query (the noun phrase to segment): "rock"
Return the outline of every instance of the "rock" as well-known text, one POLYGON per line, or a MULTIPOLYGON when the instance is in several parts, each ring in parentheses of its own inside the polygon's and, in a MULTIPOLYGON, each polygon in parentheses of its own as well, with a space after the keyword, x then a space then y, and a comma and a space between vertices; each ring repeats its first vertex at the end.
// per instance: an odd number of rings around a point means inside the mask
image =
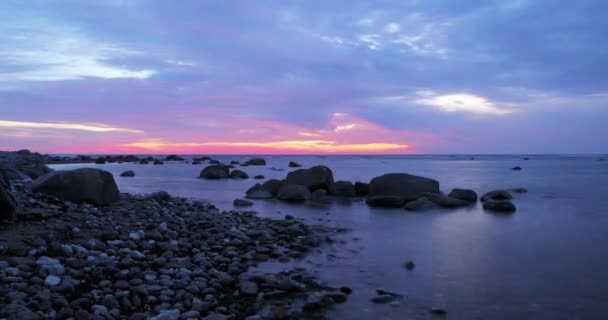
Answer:
POLYGON ((149 164, 149 161, 147 159, 143 159, 139 161, 139 164, 145 165, 149 164))
POLYGON ((513 167, 511 170, 517 171, 521 171, 523 169, 519 166, 515 166, 517 167, 513 167))
POLYGON ((516 188, 508 190, 516 193, 527 193, 528 191, 527 189, 523 188, 516 188))
POLYGON ((0 304, 0 318, 5 318, 5 316, 7 320, 39 320, 41 317, 36 313, 26 307, 26 306, 14 302, 10 304, 0 304))
POLYGON ((164 163, 163 161, 156 159, 155 159, 153 163, 155 165, 163 165, 164 163))
POLYGON ((447 313, 448 312, 444 309, 439 307, 434 307, 430 309, 430 312, 433 314, 441 316, 445 316, 447 313))
POLYGON ((217 313, 212 313, 205 317, 203 320, 229 320, 232 318, 228 316, 223 314, 217 313))
POLYGON ((356 195, 359 196, 367 196, 369 193, 369 184, 367 183, 359 182, 355 182, 354 186, 356 195))
POLYGON ((494 201, 508 200, 512 200, 512 196, 508 191, 504 190, 494 190, 489 192, 488 192, 481 197, 481 201, 483 202, 495 200, 494 201))
POLYGON ((276 197, 280 200, 295 202, 300 202, 309 200, 311 198, 311 194, 309 190, 306 186, 300 185, 296 185, 287 183, 282 185, 276 197))
POLYGON ((234 199, 233 204, 235 206, 252 206, 254 204, 253 202, 248 200, 238 198, 240 199, 234 199))
POLYGON ((16 214, 16 205, 12 196, 8 189, 9 185, 7 181, 4 178, 2 172, 0 172, 0 221, 5 220, 9 221, 13 220, 16 214))
POLYGON ((135 175, 134 171, 130 170, 127 170, 120 174, 121 177, 134 177, 135 175))
POLYGON ((192 165, 199 165, 202 163, 200 161, 194 160, 193 162, 192 160, 192 165))
POLYGON ((180 314, 181 314, 179 310, 161 310, 157 315, 149 319, 152 320, 177 320, 180 318, 180 314))
POLYGON ((379 295, 375 296, 370 300, 374 303, 379 304, 385 304, 393 301, 396 298, 392 295, 386 294, 381 294, 379 295))
POLYGON ((252 165, 266 165, 266 160, 263 158, 253 158, 248 160, 243 164, 247 166, 252 165))
POLYGON ((292 168, 296 167, 300 167, 303 165, 300 165, 300 164, 296 162, 290 161, 288 166, 292 168))
POLYGON ((57 276, 50 275, 46 277, 44 282, 46 286, 58 286, 61 282, 61 278, 57 277, 57 276))
POLYGON ((246 198, 251 199, 261 200, 264 199, 270 199, 274 198, 274 195, 268 191, 264 190, 257 190, 247 193, 246 198))
POLYGON ((95 164, 105 164, 106 162, 106 158, 104 157, 100 157, 95 160, 95 164))
POLYGON ((220 179, 227 178, 229 175, 229 170, 228 166, 221 164, 214 164, 206 167, 201 171, 200 176, 201 178, 212 179, 220 179))
POLYGON ((259 291, 259 288, 257 284, 257 283, 250 281, 242 279, 239 282, 239 284, 240 292, 246 295, 256 296, 259 291))
POLYGON ((457 199, 465 201, 474 203, 477 201, 477 197, 478 197, 475 191, 468 189, 463 189, 455 188, 450 192, 448 196, 451 198, 457 199))
POLYGON ((372 196, 367 198, 366 203, 370 206, 376 207, 399 208, 403 207, 406 203, 405 198, 401 196, 387 195, 380 195, 376 196, 372 196))
POLYGON ((320 189, 325 189, 326 191, 330 191, 334 181, 333 172, 328 167, 324 166, 315 166, 308 169, 301 169, 291 172, 287 175, 286 182, 287 184, 298 185, 304 186, 308 188, 310 192, 320 189))
POLYGON ((172 200, 173 199, 171 195, 168 192, 164 191, 159 191, 147 195, 145 198, 148 199, 155 200, 161 202, 167 202, 172 200))
POLYGON ((516 211, 516 208, 512 202, 506 200, 502 200, 498 201, 489 200, 484 202, 483 205, 484 210, 500 213, 512 213, 516 211))
POLYGON ((412 201, 411 201, 405 204, 404 209, 410 211, 420 211, 426 209, 437 208, 438 206, 433 202, 427 198, 426 197, 422 197, 416 200, 412 201))
POLYGON ((346 197, 351 197, 355 196, 355 191, 353 183, 349 181, 337 181, 332 184, 331 193, 332 195, 346 197))
POLYGON ((220 164, 220 161, 215 159, 209 159, 209 163, 212 164, 220 164))
POLYGON ((427 192, 423 192, 418 195, 428 199, 435 204, 443 208, 452 208, 463 207, 471 205, 471 203, 463 200, 451 198, 440 194, 429 193, 427 192))
POLYGON ((169 155, 167 156, 166 156, 164 160, 167 161, 184 161, 185 159, 177 155, 169 155))
POLYGON ((319 200, 325 197, 329 194, 325 189, 319 189, 315 191, 311 194, 311 200, 319 200))
POLYGON ((247 173, 241 170, 233 170, 230 174, 230 178, 237 179, 248 179, 249 177, 247 173))
POLYGON ((263 175, 258 175, 254 176, 254 179, 263 179, 266 177, 263 175))
POLYGON ((32 179, 36 179, 46 174, 54 171, 54 170, 43 164, 37 164, 37 165, 30 167, 26 167, 21 171, 32 179))
POLYGON ((275 179, 269 179, 261 185, 262 190, 265 190, 269 192, 274 195, 277 195, 281 186, 283 183, 282 181, 275 179))
POLYGON ((404 263, 404 267, 408 270, 411 271, 415 269, 415 263, 412 261, 408 261, 404 263))
POLYGON ((112 174, 104 170, 88 168, 84 168, 68 171, 55 171, 38 178, 27 186, 32 192, 38 192, 54 196, 62 200, 77 203, 91 203, 97 205, 106 205, 119 199, 120 195, 118 188, 112 174))
POLYGON ((370 183, 368 204, 378 206, 385 206, 384 203, 394 207, 400 203, 394 198, 402 198, 404 203, 410 201, 416 200, 420 197, 420 193, 426 192, 434 194, 439 194, 439 183, 435 180, 423 177, 402 173, 391 173, 373 179, 370 183), (383 198, 383 202, 378 200, 383 198))

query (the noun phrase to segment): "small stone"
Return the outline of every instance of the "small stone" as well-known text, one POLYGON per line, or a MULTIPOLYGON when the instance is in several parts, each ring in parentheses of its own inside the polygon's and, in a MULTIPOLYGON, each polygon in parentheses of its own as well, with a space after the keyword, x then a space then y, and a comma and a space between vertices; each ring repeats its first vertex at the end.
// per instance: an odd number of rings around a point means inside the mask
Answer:
POLYGON ((408 270, 411 271, 415 269, 415 263, 412 261, 408 261, 404 263, 404 267, 408 270))
POLYGON ((149 319, 152 320, 178 320, 180 317, 180 311, 178 310, 161 310, 157 315, 149 319))
POLYGON ((56 276, 50 275, 51 276, 47 276, 44 282, 46 286, 56 286, 60 284, 62 279, 56 276))

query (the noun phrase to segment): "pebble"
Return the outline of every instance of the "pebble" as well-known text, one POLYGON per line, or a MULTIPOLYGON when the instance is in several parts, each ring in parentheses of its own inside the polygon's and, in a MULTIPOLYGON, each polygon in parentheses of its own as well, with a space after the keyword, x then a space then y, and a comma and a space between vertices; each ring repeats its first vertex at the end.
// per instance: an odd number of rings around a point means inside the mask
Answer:
POLYGON ((61 282, 62 281, 61 278, 51 275, 46 277, 44 282, 46 286, 58 286, 61 282))

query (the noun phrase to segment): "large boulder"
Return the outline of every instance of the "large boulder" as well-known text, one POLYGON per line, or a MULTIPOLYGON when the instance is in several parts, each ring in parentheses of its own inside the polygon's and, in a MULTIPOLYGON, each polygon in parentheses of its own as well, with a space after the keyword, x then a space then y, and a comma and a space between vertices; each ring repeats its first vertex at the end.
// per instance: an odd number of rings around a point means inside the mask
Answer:
POLYGON ((367 196, 369 193, 369 184, 367 183, 359 182, 355 182, 354 186, 356 195, 359 196, 367 196))
POLYGON ((248 160, 243 164, 247 166, 252 165, 266 165, 266 162, 264 158, 253 158, 248 160))
POLYGON ((229 174, 229 170, 228 166, 221 164, 214 164, 206 167, 201 171, 200 176, 201 178, 210 179, 219 179, 228 178, 229 174))
POLYGON ((471 205, 470 202, 445 196, 444 195, 426 192, 424 192, 419 194, 420 197, 426 198, 438 206, 445 208, 454 208, 463 207, 471 205))
POLYGON ((277 195, 281 186, 283 183, 282 181, 275 179, 270 179, 268 180, 262 184, 261 188, 269 192, 274 195, 277 195))
POLYGON ((3 173, 0 170, 0 221, 5 220, 13 220, 16 213, 16 206, 13 198, 9 191, 9 186, 8 182, 4 177, 3 173))
POLYGON ((233 170, 230 174, 230 178, 237 179, 248 179, 249 177, 247 173, 241 170, 233 170))
POLYGON ((512 213, 516 211, 516 208, 514 204, 510 201, 504 200, 496 201, 492 200, 488 200, 483 203, 483 206, 484 210, 499 213, 508 213, 506 214, 512 213))
POLYGON ((429 209, 435 209, 439 206, 427 198, 423 197, 416 200, 409 202, 405 204, 404 209, 410 211, 421 211, 429 209))
POLYGON ((326 191, 330 191, 334 181, 333 176, 333 172, 328 167, 324 166, 315 166, 308 169, 301 169, 291 172, 287 175, 286 182, 288 184, 299 185, 304 186, 308 188, 311 193, 319 189, 325 189, 326 191))
POLYGON ((455 188, 450 192, 448 196, 451 198, 457 199, 469 202, 474 203, 477 201, 477 194, 475 191, 468 189, 463 189, 455 188))
POLYGON ((492 201, 498 201, 511 200, 512 196, 508 191, 504 190, 495 190, 488 192, 481 197, 481 202, 492 201))
POLYGON ((30 177, 32 179, 36 179, 44 175, 53 171, 53 169, 52 169, 47 166, 43 164, 36 164, 36 165, 28 167, 23 168, 23 173, 30 177))
POLYGON ((332 195, 346 197, 351 197, 355 196, 355 191, 353 183, 349 181, 337 181, 333 183, 331 191, 332 195))
POLYGON ((165 161, 184 161, 185 159, 177 155, 169 155, 165 157, 165 161))
POLYGON ((79 169, 66 171, 55 171, 45 175, 37 179, 27 186, 33 192, 38 192, 54 196, 62 200, 77 203, 81 203, 85 202, 97 205, 105 205, 118 200, 120 196, 119 191, 113 176, 111 173, 103 170, 90 168, 83 168, 79 169))
MULTIPOLYGON (((386 197, 401 197, 406 202, 412 201, 418 199, 420 193, 426 192, 435 194, 439 194, 439 182, 432 179, 408 174, 402 173, 392 173, 377 177, 371 180, 369 188, 369 198, 386 197)), ((377 203, 377 201, 371 201, 377 203)), ((392 200, 390 203, 394 203, 392 200)))
POLYGON ((399 208, 403 207, 406 203, 405 198, 401 196, 391 195, 378 195, 376 196, 372 196, 367 198, 366 202, 369 206, 378 207, 395 208, 399 208))
POLYGON ((301 185, 289 184, 283 184, 279 190, 277 197, 280 200, 295 202, 301 202, 309 200, 311 198, 311 194, 309 190, 306 186, 301 185))

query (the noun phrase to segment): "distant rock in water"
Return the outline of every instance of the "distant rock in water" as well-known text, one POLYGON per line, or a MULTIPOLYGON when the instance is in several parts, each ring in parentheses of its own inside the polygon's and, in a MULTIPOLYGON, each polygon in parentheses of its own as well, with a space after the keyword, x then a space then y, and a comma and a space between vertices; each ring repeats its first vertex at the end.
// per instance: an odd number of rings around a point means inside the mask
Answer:
POLYGON ((233 205, 236 206, 240 207, 245 206, 252 206, 254 203, 251 201, 244 199, 242 199, 238 198, 240 199, 236 199, 233 201, 233 205))
POLYGON ((169 155, 165 157, 165 161, 184 161, 185 159, 177 155, 169 155))
POLYGON ((306 186, 300 185, 291 184, 285 183, 287 184, 283 184, 279 190, 277 197, 280 200, 295 202, 301 202, 309 200, 311 198, 311 194, 309 190, 306 186))
POLYGON ((198 161, 201 162, 211 160, 211 158, 206 156, 202 156, 204 157, 193 158, 194 161, 198 161))
POLYGON ((369 184, 367 183, 359 182, 355 182, 354 186, 355 192, 357 196, 367 196, 369 193, 369 184))
POLYGON ((521 193, 527 193, 528 191, 527 189, 523 188, 516 188, 508 190, 515 193, 523 194, 521 193))
POLYGON ((135 177, 135 172, 131 170, 127 170, 120 174, 121 177, 135 177))
POLYGON ((416 200, 412 201, 409 202, 404 205, 404 209, 410 211, 421 211, 427 209, 438 208, 438 206, 433 202, 427 198, 423 197, 416 200))
POLYGON ((209 162, 211 164, 220 164, 220 161, 215 159, 210 159, 209 162))
POLYGON ((266 177, 263 175, 258 175, 254 176, 254 179, 263 179, 266 177))
POLYGON ((13 220, 16 214, 16 206, 13 198, 9 190, 9 182, 5 178, 2 172, 0 170, 0 221, 5 220, 13 220))
POLYGON ((472 190, 468 189, 463 189, 455 188, 450 192, 448 196, 451 198, 462 200, 469 202, 474 203, 477 201, 478 196, 476 192, 472 190))
POLYGON ((311 200, 319 200, 324 198, 330 194, 324 189, 318 189, 311 194, 311 200))
POLYGON ((490 201, 485 201, 483 204, 484 211, 485 210, 500 213, 512 213, 516 211, 516 208, 514 204, 510 201, 504 200, 500 201, 496 201, 492 200, 490 201))
POLYGON ((149 164, 149 161, 147 159, 143 159, 139 161, 139 164, 145 165, 149 164))
POLYGON ((490 201, 496 201, 511 200, 512 196, 508 191, 504 190, 494 190, 489 192, 488 192, 481 197, 481 201, 483 202, 490 201))
POLYGON ((515 166, 517 167, 513 167, 511 170, 517 171, 521 171, 523 169, 519 166, 515 166))
POLYGON ((145 196, 146 199, 150 199, 161 202, 165 202, 170 201, 173 199, 171 195, 168 192, 164 191, 159 191, 146 195, 148 196, 145 196))
POLYGON ((155 165, 163 165, 164 163, 163 161, 156 159, 155 159, 153 163, 155 165))
POLYGON ((267 190, 265 190, 261 184, 258 183, 256 184, 246 191, 246 198, 251 199, 270 199, 274 198, 274 194, 267 190))
POLYGON ((331 190, 332 195, 344 197, 351 197, 355 196, 355 189, 353 183, 349 181, 337 181, 333 183, 331 190))
POLYGON ((252 166, 259 165, 266 165, 266 160, 263 158, 253 158, 248 160, 243 164, 246 165, 254 165, 252 166))
POLYGON ((370 182, 368 204, 375 206, 379 206, 400 207, 407 202, 418 199, 420 193, 427 192, 433 194, 439 194, 439 182, 433 179, 402 173, 393 173, 380 176, 375 178, 370 182), (399 197, 403 201, 396 201, 399 197))
POLYGON ((261 188, 264 190, 269 191, 271 194, 276 195, 278 194, 280 188, 283 183, 283 182, 277 179, 270 179, 268 180, 262 184, 261 188))
POLYGON ((233 160, 231 162, 230 160, 230 165, 236 165, 240 164, 239 161, 233 160))
POLYGON ((36 165, 28 167, 23 168, 23 173, 30 177, 32 179, 36 179, 44 175, 53 171, 53 169, 52 169, 47 166, 43 164, 36 164, 36 165))
POLYGON ((200 161, 194 160, 192 163, 192 165, 199 165, 202 163, 200 161))
POLYGON ((111 173, 103 170, 88 168, 84 168, 68 171, 55 171, 38 178, 27 186, 32 192, 38 192, 54 196, 62 200, 77 203, 91 203, 97 205, 105 205, 118 200, 120 196, 118 188, 111 173))
POLYGON ((426 198, 435 204, 443 208, 456 208, 463 207, 471 205, 471 202, 453 198, 440 194, 431 193, 427 192, 424 192, 419 194, 420 197, 426 198))
POLYGON ((95 160, 95 164, 105 164, 106 162, 106 158, 104 157, 100 157, 95 160))
POLYGON ((302 165, 296 162, 292 161, 290 161, 288 166, 292 168, 297 167, 301 167, 302 165))
POLYGON ((299 185, 304 186, 308 188, 310 192, 320 189, 324 189, 329 192, 334 182, 333 173, 328 167, 324 166, 315 166, 308 169, 301 169, 288 173, 286 180, 286 183, 295 185, 299 185))
POLYGON ((237 179, 248 179, 249 177, 247 173, 241 170, 233 170, 230 174, 230 178, 237 179))
POLYGON ((228 166, 221 164, 214 164, 206 167, 201 171, 200 176, 201 178, 210 179, 219 179, 228 178, 229 176, 229 170, 228 166))

